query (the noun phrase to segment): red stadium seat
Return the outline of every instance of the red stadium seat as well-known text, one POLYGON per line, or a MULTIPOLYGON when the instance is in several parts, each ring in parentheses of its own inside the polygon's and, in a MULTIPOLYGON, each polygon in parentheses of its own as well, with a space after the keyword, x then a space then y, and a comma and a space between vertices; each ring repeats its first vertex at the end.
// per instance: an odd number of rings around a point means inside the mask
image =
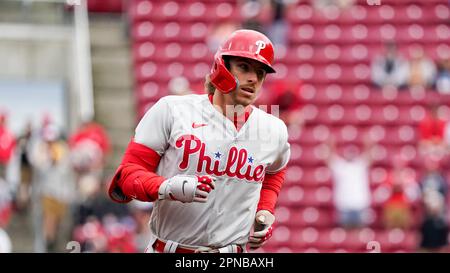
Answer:
POLYGON ((316 188, 310 187, 308 188, 302 188, 302 194, 301 198, 298 203, 299 206, 304 207, 320 207, 331 208, 332 204, 331 199, 332 199, 331 192, 330 188, 326 187, 318 187, 316 188))
POLYGON ((303 187, 296 185, 283 189, 286 193, 285 197, 287 198, 286 201, 286 205, 292 208, 300 206, 302 206, 305 199, 305 193, 303 187))
POLYGON ((208 33, 208 28, 206 24, 202 22, 195 22, 191 24, 188 24, 184 23, 182 27, 182 30, 178 38, 180 41, 187 42, 204 42, 206 37, 208 33))
POLYGON ((213 5, 208 5, 205 12, 204 16, 204 20, 208 22, 226 21, 229 20, 235 21, 239 21, 241 17, 240 10, 241 9, 237 8, 236 4, 232 2, 219 2, 221 3, 216 3, 213 5))
POLYGON ((210 71, 211 67, 211 63, 201 62, 197 62, 199 63, 195 63, 189 64, 187 65, 183 75, 190 81, 194 82, 199 81, 203 81, 206 74, 207 75, 210 71))
POLYGON ((314 8, 312 6, 304 4, 301 4, 294 7, 290 8, 286 10, 286 17, 290 22, 294 24, 301 23, 303 22, 312 20, 313 16, 315 12, 314 8))
POLYGON ((301 131, 298 139, 299 143, 303 146, 309 146, 317 144, 317 143, 321 141, 316 137, 312 128, 313 127, 304 127, 301 131))
POLYGON ((138 42, 139 41, 149 41, 154 40, 155 34, 157 32, 155 28, 155 24, 152 23, 147 21, 142 21, 144 22, 139 22, 133 25, 131 32, 131 35, 134 40, 134 41, 138 42))
POLYGON ((295 185, 300 185, 302 184, 304 172, 302 167, 298 166, 294 164, 290 164, 289 168, 287 168, 286 177, 284 184, 284 185, 288 186, 295 185))
POLYGON ((296 248, 300 247, 304 249, 310 248, 315 246, 319 238, 319 233, 318 229, 311 227, 307 227, 305 228, 292 230, 292 236, 291 234, 290 244, 291 248, 296 248))
POLYGON ((152 81, 149 81, 142 84, 137 87, 137 94, 136 94, 139 101, 145 102, 150 101, 155 101, 159 99, 159 98, 168 94, 166 85, 160 84, 157 83, 152 81))
POLYGON ((362 43, 352 45, 344 46, 341 47, 341 56, 340 60, 341 62, 350 63, 367 63, 367 65, 370 61, 369 56, 369 47, 368 47, 362 43))
POLYGON ((418 240, 417 233, 403 230, 399 229, 393 229, 391 230, 386 230, 378 231, 376 238, 377 241, 380 242, 382 252, 394 252, 398 250, 413 251, 417 250, 418 240))
POLYGON ((134 43, 132 49, 133 59, 135 63, 141 63, 139 62, 149 61, 157 55, 156 52, 156 48, 154 43, 150 42, 145 42, 143 43, 134 43))
POLYGON ((144 63, 137 65, 135 69, 136 75, 137 80, 141 82, 146 81, 152 81, 164 83, 168 83, 173 77, 181 76, 185 74, 186 70, 184 65, 178 62, 163 64, 161 63, 157 66, 155 62, 144 62, 144 63))
POLYGON ((378 24, 381 22, 385 22, 391 20, 396 17, 395 16, 395 11, 391 6, 387 5, 382 5, 381 7, 373 8, 369 7, 366 9, 367 15, 365 20, 363 20, 369 24, 378 24))
MULTIPOLYGON (((361 235, 363 234, 361 230, 356 229, 354 230, 347 231, 347 236, 346 234, 345 238, 340 245, 340 246, 348 251, 353 252, 361 252, 367 250, 367 244, 369 241, 368 239, 361 235)), ((371 229, 367 229, 365 230, 369 230, 371 229)))
POLYGON ((143 0, 139 1, 130 1, 129 14, 130 18, 135 21, 139 21, 144 20, 151 18, 156 9, 156 7, 157 3, 152 2, 154 1, 146 0, 143 0))
POLYGON ((277 222, 281 224, 286 225, 290 222, 291 216, 291 208, 286 206, 278 205, 275 210, 275 216, 277 220, 277 222))
POLYGON ((352 43, 350 44, 360 43, 364 41, 367 42, 371 39, 368 35, 368 27, 363 24, 356 24, 352 25, 348 25, 342 26, 339 32, 339 38, 337 42, 335 43, 346 44, 350 41, 352 41, 352 43))
POLYGON ((326 227, 332 226, 335 220, 334 217, 334 213, 329 209, 318 209, 314 207, 306 207, 306 208, 302 210, 302 216, 304 221, 308 226, 321 228, 326 227))
POLYGON ((178 60, 188 63, 206 62, 210 62, 213 56, 206 45, 203 43, 181 43, 181 53, 179 57, 178 56, 178 60))
POLYGON ((163 1, 165 2, 160 2, 155 9, 155 11, 152 15, 151 20, 171 22, 176 21, 179 16, 181 8, 179 3, 175 1, 166 1, 168 2, 163 1))
POLYGON ((428 9, 426 9, 431 11, 433 8, 434 14, 430 15, 430 17, 432 17, 437 18, 443 22, 447 20, 448 20, 450 13, 450 9, 447 4, 443 3, 441 3, 439 4, 434 6, 434 9, 431 5, 428 9))
POLYGON ((287 64, 296 64, 300 62, 300 60, 297 52, 297 48, 293 47, 289 47, 288 49, 287 47, 286 54, 278 60, 280 60, 280 63, 287 64))
POLYGON ((450 38, 449 29, 447 25, 443 24, 429 26, 425 26, 418 24, 413 24, 408 26, 399 27, 398 34, 397 38, 399 42, 410 42, 431 43, 444 42, 450 38))
POLYGON ((194 1, 189 3, 190 2, 184 3, 182 4, 179 15, 178 20, 185 21, 202 21, 208 9, 204 2, 200 1, 194 1))
POLYGON ((314 146, 316 147, 304 147, 299 150, 300 155, 297 161, 302 163, 306 165, 321 165, 323 161, 323 156, 324 156, 318 146, 314 146))
POLYGON ((310 170, 307 172, 305 172, 305 176, 307 174, 309 178, 311 173, 313 175, 310 180, 306 180, 306 178, 305 177, 305 181, 312 181, 310 185, 319 186, 326 186, 331 188, 332 186, 332 182, 331 173, 329 169, 325 166, 320 166, 322 167, 315 168, 314 170, 310 170))
POLYGON ((274 228, 273 233, 273 235, 270 241, 271 246, 275 246, 279 248, 281 247, 288 246, 290 245, 290 241, 292 237, 290 229, 287 227, 282 225, 278 225, 274 228))

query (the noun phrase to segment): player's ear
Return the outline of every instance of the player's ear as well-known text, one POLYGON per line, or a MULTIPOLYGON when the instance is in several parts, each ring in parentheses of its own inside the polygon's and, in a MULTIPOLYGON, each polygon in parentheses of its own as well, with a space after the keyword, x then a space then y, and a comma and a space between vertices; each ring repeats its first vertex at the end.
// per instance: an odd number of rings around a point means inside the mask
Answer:
POLYGON ((218 56, 216 56, 214 64, 210 76, 211 83, 219 90, 225 94, 229 93, 236 89, 238 85, 238 82, 236 77, 232 74, 230 72, 225 65, 224 59, 222 57, 218 56))

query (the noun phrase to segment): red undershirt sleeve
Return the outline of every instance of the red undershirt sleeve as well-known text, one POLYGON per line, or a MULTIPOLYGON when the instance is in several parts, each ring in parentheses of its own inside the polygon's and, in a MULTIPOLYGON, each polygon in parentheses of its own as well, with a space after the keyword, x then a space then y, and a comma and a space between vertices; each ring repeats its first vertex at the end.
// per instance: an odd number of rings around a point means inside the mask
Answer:
POLYGON ((126 150, 123 158, 109 186, 108 193, 111 199, 120 203, 125 203, 129 202, 133 199, 150 202, 157 200, 159 187, 165 179, 164 177, 160 176, 155 173, 161 157, 157 152, 146 146, 135 142, 131 140, 126 150))
POLYGON ((260 199, 257 207, 257 211, 262 210, 267 210, 274 214, 275 207, 280 190, 284 181, 285 177, 286 168, 284 168, 278 172, 274 174, 266 174, 263 182, 262 187, 260 194, 260 199))

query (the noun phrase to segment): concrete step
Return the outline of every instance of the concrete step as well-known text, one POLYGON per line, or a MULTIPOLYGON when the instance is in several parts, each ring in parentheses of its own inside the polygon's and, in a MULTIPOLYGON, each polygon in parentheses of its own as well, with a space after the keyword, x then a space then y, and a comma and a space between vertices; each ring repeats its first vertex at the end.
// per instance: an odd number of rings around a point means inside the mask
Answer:
POLYGON ((105 69, 104 67, 97 66, 92 68, 93 78, 93 84, 98 87, 105 88, 116 88, 129 89, 133 84, 133 80, 132 73, 128 69, 124 69, 120 67, 109 67, 105 69))
POLYGON ((108 48, 100 47, 92 47, 91 49, 92 63, 93 67, 116 67, 129 69, 132 65, 131 60, 131 55, 128 48, 118 47, 112 47, 108 48))
POLYGON ((102 97, 107 96, 105 97, 112 96, 119 96, 126 95, 130 97, 130 98, 134 100, 134 96, 133 93, 134 92, 131 87, 129 88, 102 88, 101 86, 97 86, 94 84, 95 93, 94 94, 95 99, 102 99, 102 97))
POLYGON ((17 253, 29 253, 34 252, 33 246, 34 240, 34 234, 32 221, 31 216, 31 209, 27 209, 20 213, 19 212, 13 213, 9 225, 6 230, 11 240, 12 246, 12 252, 17 253))
POLYGON ((129 126, 120 128, 116 127, 107 127, 106 129, 110 135, 116 136, 119 141, 117 143, 117 147, 124 148, 127 146, 132 136, 133 137, 134 136, 134 132, 136 125, 135 123, 130 123, 129 126))
POLYGON ((96 106, 105 109, 114 110, 119 110, 134 111, 134 99, 132 95, 130 93, 126 92, 117 93, 116 91, 115 96, 109 96, 104 93, 99 94, 95 93, 94 96, 96 106))
POLYGON ((22 1, 25 2, 30 2, 28 3, 22 3, 19 1, 6 1, 2 0, 4 1, 0 1, 0 22, 8 22, 10 23, 15 22, 37 24, 59 24, 67 21, 66 17, 65 19, 66 13, 64 9, 64 5, 60 3, 52 3, 41 1, 42 2, 33 1, 22 1))
POLYGON ((122 160, 123 154, 131 138, 134 134, 136 123, 135 99, 133 95, 133 81, 131 52, 130 47, 129 40, 126 36, 125 24, 121 17, 96 16, 90 15, 91 48, 94 94, 95 120, 104 125, 110 137, 112 146, 112 150, 107 159, 106 166, 106 175, 113 174, 115 170, 122 160))
POLYGON ((136 123, 136 116, 134 108, 133 109, 131 105, 123 103, 124 104, 118 103, 101 103, 95 102, 95 119, 99 122, 111 128, 119 129, 130 128, 136 123))
POLYGON ((95 18, 91 16, 90 19, 90 32, 91 46, 103 46, 107 47, 116 46, 129 47, 129 40, 126 33, 126 26, 123 22, 120 17, 105 18, 101 18, 97 16, 95 18))
MULTIPOLYGON (((131 126, 127 128, 112 128, 110 127, 106 129, 111 138, 115 140, 114 144, 110 153, 107 160, 107 168, 116 168, 120 162, 131 138, 134 136, 134 132, 135 126, 131 126)), ((134 125, 133 123, 129 125, 134 125)))
POLYGON ((121 162, 125 151, 128 144, 128 142, 127 141, 126 145, 120 146, 114 146, 106 160, 106 167, 105 174, 109 173, 113 173, 116 168, 117 170, 117 168, 121 162))

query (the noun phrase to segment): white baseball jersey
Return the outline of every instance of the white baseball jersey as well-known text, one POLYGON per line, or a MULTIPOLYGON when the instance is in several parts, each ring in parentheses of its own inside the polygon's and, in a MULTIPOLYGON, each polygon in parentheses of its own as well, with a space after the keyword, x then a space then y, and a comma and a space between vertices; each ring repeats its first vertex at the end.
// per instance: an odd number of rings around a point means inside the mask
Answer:
POLYGON ((221 247, 230 244, 245 244, 248 238, 256 210, 265 173, 276 173, 287 165, 290 155, 290 148, 286 125, 279 119, 255 107, 244 125, 238 131, 232 121, 224 116, 209 100, 208 95, 167 96, 160 99, 154 106, 149 109, 136 128, 135 141, 156 151, 161 157, 156 173, 167 178, 180 174, 199 175, 207 174, 217 178, 216 187, 209 195, 207 203, 185 203, 169 200, 155 201, 150 223, 151 232, 161 239, 174 241, 184 245, 196 247, 202 246, 221 247))

